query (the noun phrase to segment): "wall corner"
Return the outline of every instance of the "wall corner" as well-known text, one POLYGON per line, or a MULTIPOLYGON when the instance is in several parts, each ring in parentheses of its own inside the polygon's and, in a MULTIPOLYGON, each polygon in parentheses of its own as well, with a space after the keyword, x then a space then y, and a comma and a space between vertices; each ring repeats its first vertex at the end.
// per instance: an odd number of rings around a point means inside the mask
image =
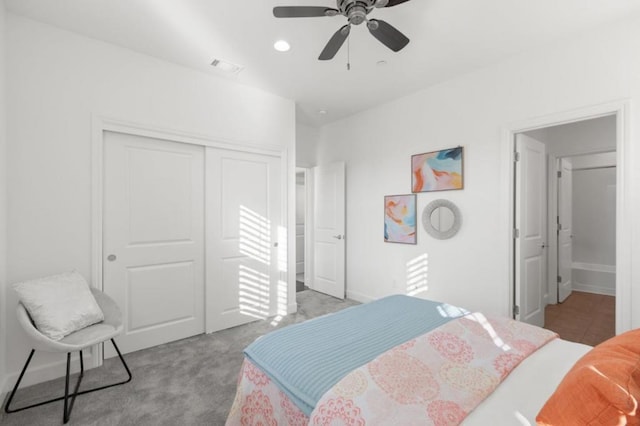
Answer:
POLYGON ((6 154, 7 156, 6 129, 5 83, 6 79, 5 67, 6 20, 6 12, 4 0, 0 0, 0 394, 1 400, 3 400, 6 384, 6 352, 7 348, 6 337, 6 298, 7 276, 6 264, 7 254, 7 168, 6 154))

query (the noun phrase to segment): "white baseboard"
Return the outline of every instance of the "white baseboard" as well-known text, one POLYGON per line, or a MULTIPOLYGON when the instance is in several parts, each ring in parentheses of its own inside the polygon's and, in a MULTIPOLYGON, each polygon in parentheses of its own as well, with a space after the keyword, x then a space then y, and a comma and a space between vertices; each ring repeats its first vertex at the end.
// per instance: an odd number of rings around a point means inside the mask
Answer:
POLYGON ((287 312, 288 314, 292 314, 297 312, 297 308, 298 306, 296 302, 292 303, 289 303, 287 306, 287 312))
MULTIPOLYGON (((37 366, 33 366, 33 359, 25 374, 19 387, 22 388, 62 377, 66 374, 66 360, 37 366)), ((4 379, 4 384, 2 388, 6 392, 10 391, 18 379, 20 371, 7 374, 4 379)), ((85 371, 92 368, 93 364, 93 360, 90 351, 83 353, 85 371)), ((80 371, 79 355, 72 355, 71 368, 72 374, 80 371)), ((34 356, 37 357, 37 350, 34 356)))
POLYGON ((367 303, 376 300, 372 297, 368 296, 361 293, 347 290, 347 298, 361 303, 367 303))
POLYGON ((606 287, 584 284, 573 282, 573 290, 578 291, 597 294, 612 296, 615 296, 615 288, 611 289, 610 287, 606 287))

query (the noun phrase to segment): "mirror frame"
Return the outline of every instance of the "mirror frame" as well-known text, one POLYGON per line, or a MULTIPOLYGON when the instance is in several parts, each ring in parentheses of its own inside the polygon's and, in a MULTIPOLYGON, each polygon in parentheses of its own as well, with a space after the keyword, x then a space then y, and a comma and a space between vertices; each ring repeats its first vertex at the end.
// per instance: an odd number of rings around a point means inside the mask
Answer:
POLYGON ((427 233, 433 237, 442 240, 451 238, 457 234, 461 226, 462 220, 461 212, 453 202, 443 199, 438 199, 430 202, 424 209, 422 215, 422 220, 423 226, 427 233), (438 207, 444 207, 449 208, 452 212, 454 217, 452 227, 444 232, 434 228, 431 222, 431 215, 438 207))

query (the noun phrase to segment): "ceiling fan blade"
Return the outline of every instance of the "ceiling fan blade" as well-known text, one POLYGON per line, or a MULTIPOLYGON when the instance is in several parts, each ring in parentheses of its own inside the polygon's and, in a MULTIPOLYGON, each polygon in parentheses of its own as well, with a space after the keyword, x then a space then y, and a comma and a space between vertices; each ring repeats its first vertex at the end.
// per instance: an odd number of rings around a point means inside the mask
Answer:
POLYGON ((339 29, 332 37, 327 44, 321 53, 318 59, 321 60, 329 60, 333 59, 336 54, 342 46, 348 36, 350 32, 350 25, 347 24, 339 29))
POLYGON ((339 11, 335 9, 326 7, 302 6, 279 6, 273 8, 273 13, 275 17, 280 18, 314 17, 333 16, 337 15, 339 11))
POLYGON ((389 0, 387 5, 384 7, 392 7, 406 2, 410 0, 389 0))
POLYGON ((370 32, 373 36, 390 49, 397 52, 404 48, 408 44, 410 40, 396 28, 384 21, 372 19, 367 24, 370 32))

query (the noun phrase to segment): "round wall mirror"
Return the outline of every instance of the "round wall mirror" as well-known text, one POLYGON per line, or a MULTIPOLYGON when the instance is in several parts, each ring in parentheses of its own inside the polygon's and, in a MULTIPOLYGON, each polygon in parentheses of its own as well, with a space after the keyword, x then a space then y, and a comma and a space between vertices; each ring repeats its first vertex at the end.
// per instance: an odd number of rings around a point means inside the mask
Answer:
POLYGON ((449 208, 444 206, 440 206, 433 210, 431 214, 430 220, 431 224, 434 228, 440 232, 446 232, 450 230, 453 226, 455 217, 453 211, 449 208))
POLYGON ((423 212, 422 219, 423 225, 426 231, 433 237, 439 239, 447 239, 452 237, 459 231, 461 224, 461 213, 455 204, 448 200, 439 199, 433 201, 426 206, 423 212))

